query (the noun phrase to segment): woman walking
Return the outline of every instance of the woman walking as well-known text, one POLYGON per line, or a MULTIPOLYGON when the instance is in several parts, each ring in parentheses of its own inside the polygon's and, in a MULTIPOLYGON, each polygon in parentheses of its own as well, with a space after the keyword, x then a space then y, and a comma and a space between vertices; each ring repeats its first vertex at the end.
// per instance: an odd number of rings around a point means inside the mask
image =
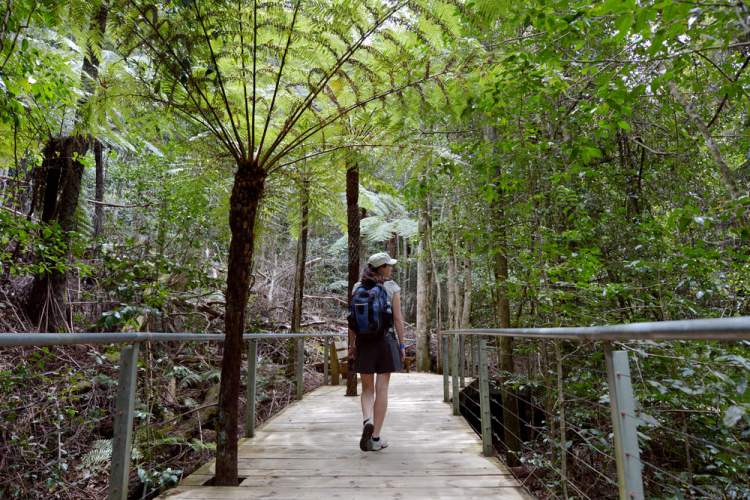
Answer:
MULTIPOLYGON (((383 333, 366 335, 361 332, 354 332, 362 329, 361 322, 358 328, 356 321, 350 321, 349 336, 350 353, 349 358, 354 360, 354 369, 360 376, 362 384, 361 399, 362 414, 364 419, 360 445, 361 451, 376 451, 388 447, 388 442, 380 436, 388 406, 388 389, 390 374, 402 370, 405 353, 403 316, 401 311, 400 288, 391 278, 393 267, 397 261, 384 251, 371 256, 359 282, 355 284, 352 292, 353 296, 358 293, 376 298, 382 287, 387 295, 387 305, 392 313, 392 324, 386 324, 383 333)), ((371 301, 370 313, 373 307, 371 301)))

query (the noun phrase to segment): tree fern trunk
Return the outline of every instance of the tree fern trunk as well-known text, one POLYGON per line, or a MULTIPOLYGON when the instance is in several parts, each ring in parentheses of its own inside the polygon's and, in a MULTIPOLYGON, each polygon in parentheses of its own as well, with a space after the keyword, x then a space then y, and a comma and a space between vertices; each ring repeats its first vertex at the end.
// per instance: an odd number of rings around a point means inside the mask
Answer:
MULTIPOLYGON (((65 236, 64 244, 68 246, 69 240, 68 234, 75 228, 75 212, 80 194, 83 165, 77 158, 85 155, 88 148, 88 141, 79 137, 65 137, 57 139, 51 139, 45 148, 41 176, 44 180, 44 190, 42 216, 42 222, 50 224, 58 223, 65 236)), ((67 307, 65 298, 66 284, 66 276, 64 271, 58 271, 54 266, 50 266, 52 270, 35 276, 27 302, 26 311, 32 321, 43 331, 58 331, 66 325, 67 307)))
MULTIPOLYGON (((357 164, 353 164, 347 169, 346 178, 347 217, 348 237, 348 286, 347 290, 348 302, 351 300, 351 292, 354 285, 359 279, 360 243, 360 212, 358 204, 359 186, 359 169, 357 164)), ((346 396, 357 396, 357 376, 353 368, 353 359, 348 361, 346 396)), ((354 341, 350 333, 349 338, 350 344, 354 341)))
POLYGON ((243 163, 238 166, 231 197, 229 220, 232 237, 229 252, 226 297, 225 326, 225 339, 223 352, 219 399, 215 485, 220 486, 237 486, 238 405, 240 385, 240 371, 243 348, 242 336, 245 324, 245 311, 249 292, 254 243, 254 234, 258 207, 265 188, 266 172, 255 163, 243 163))

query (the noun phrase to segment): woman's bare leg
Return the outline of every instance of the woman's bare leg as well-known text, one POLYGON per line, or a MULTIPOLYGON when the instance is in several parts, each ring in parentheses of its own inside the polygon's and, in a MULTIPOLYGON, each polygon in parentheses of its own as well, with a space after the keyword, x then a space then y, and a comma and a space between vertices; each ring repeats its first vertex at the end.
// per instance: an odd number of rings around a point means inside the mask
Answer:
POLYGON ((375 386, 374 422, 373 438, 378 438, 383 425, 388 403, 388 390, 390 375, 390 373, 377 374, 375 386))
POLYGON ((363 420, 369 419, 373 419, 374 406, 375 402, 375 374, 366 374, 360 374, 362 386, 361 399, 362 415, 363 413, 363 420))

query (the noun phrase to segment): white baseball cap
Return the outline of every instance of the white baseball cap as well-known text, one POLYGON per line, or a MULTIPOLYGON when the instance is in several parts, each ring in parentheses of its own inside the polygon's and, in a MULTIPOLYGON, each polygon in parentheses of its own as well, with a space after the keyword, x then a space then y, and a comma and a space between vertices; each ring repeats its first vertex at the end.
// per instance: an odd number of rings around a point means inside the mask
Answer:
POLYGON ((381 252, 371 255, 368 260, 368 263, 371 267, 376 268, 386 264, 390 265, 394 265, 398 262, 396 259, 392 259, 388 253, 384 252, 381 252))

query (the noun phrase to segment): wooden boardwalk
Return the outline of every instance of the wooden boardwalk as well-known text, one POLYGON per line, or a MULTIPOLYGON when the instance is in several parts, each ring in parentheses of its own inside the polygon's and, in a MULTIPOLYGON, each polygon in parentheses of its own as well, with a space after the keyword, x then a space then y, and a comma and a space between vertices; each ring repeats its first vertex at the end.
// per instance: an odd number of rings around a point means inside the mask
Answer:
POLYGON ((392 376, 389 394, 389 407, 382 435, 389 441, 390 447, 377 452, 361 452, 358 445, 362 422, 359 397, 344 397, 345 386, 325 386, 305 395, 303 400, 294 403, 266 423, 253 438, 241 440, 239 451, 239 475, 245 478, 238 487, 201 486, 213 476, 213 463, 206 464, 162 497, 170 499, 238 499, 243 498, 296 499, 395 499, 480 498, 519 499, 528 497, 507 469, 495 458, 482 457, 480 439, 462 417, 453 416, 450 405, 442 401, 442 376, 418 373, 397 373, 392 376))

